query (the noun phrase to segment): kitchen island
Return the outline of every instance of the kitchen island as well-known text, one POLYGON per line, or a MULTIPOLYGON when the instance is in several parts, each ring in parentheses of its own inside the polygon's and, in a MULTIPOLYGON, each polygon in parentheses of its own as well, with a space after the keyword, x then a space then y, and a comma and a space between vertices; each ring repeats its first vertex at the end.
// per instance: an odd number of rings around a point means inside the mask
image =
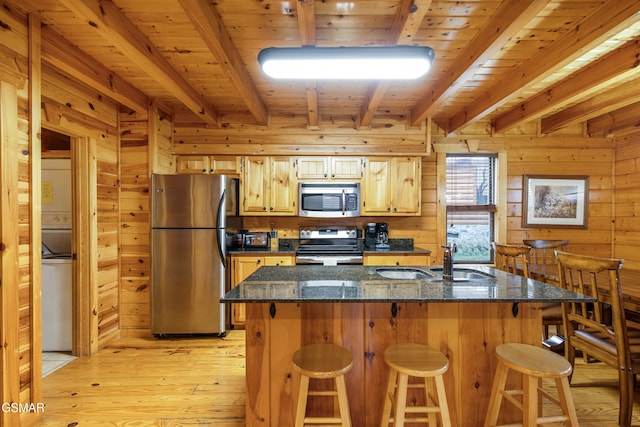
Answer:
MULTIPOLYGON (((398 342, 414 342, 427 344, 442 351, 450 360, 450 368, 444 376, 453 425, 468 427, 481 426, 487 409, 496 362, 494 352, 496 346, 505 342, 519 342, 540 345, 542 328, 540 305, 545 302, 589 301, 593 299, 543 283, 483 266, 466 266, 456 270, 454 281, 445 281, 437 267, 312 266, 262 267, 226 294, 223 301, 247 303, 246 342, 246 426, 292 427, 299 377, 293 373, 291 359, 294 352, 303 345, 321 342, 337 343, 347 348, 354 354, 354 364, 346 379, 353 426, 379 426, 388 372, 382 357, 385 347, 398 342)), ((309 411, 326 413, 332 410, 332 402, 326 399, 310 400, 309 411)), ((420 404, 421 395, 414 394, 415 404, 420 404)), ((505 418, 513 416, 506 407, 505 418)))

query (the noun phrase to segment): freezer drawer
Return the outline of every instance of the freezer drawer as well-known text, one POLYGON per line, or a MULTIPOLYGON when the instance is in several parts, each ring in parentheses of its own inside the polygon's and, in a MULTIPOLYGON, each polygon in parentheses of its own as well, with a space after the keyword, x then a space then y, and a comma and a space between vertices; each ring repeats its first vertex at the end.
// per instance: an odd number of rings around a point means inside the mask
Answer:
POLYGON ((224 334, 226 330, 225 319, 225 306, 219 302, 224 290, 225 271, 216 244, 216 229, 152 229, 152 333, 157 335, 170 334, 224 334))

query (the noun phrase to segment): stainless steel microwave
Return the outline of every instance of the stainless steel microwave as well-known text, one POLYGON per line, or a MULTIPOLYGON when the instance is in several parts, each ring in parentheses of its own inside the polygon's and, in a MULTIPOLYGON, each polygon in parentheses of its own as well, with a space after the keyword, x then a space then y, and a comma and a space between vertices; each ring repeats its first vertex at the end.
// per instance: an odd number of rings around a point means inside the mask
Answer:
POLYGON ((360 216, 360 183, 350 182, 346 183, 324 182, 301 182, 299 185, 299 216, 306 217, 329 218, 357 217, 360 216))

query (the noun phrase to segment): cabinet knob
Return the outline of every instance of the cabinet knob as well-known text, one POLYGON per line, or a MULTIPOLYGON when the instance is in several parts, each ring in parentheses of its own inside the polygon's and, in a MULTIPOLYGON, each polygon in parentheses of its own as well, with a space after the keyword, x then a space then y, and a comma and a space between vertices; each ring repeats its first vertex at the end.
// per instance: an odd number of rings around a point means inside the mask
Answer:
POLYGON ((202 173, 207 173, 207 169, 202 169, 202 173))
POLYGON ((263 206, 263 211, 266 211, 267 210, 266 206, 263 206))
POLYGON ((394 207, 393 210, 395 212, 397 212, 397 208, 394 207))
POLYGON ((274 209, 272 205, 270 208, 270 211, 273 211, 274 209))
POLYGON ((395 263, 396 266, 399 266, 400 264, 399 260, 398 262, 397 260, 395 263))
POLYGON ((385 210, 389 211, 392 209, 389 207, 385 210))
POLYGON ((261 261, 259 258, 256 262, 258 263, 256 264, 260 264, 261 262, 261 261))

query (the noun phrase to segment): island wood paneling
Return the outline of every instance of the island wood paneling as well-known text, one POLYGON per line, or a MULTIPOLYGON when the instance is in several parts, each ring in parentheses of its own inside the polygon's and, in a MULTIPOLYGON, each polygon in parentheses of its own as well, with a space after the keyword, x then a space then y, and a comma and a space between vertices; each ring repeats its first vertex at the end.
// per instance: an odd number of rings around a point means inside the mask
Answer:
MULTIPOLYGON (((512 304, 504 303, 307 303, 247 303, 246 353, 247 361, 246 426, 292 426, 300 375, 292 371, 291 360, 293 354, 300 346, 316 343, 334 343, 344 346, 353 354, 354 366, 345 376, 353 426, 379 426, 388 371, 383 359, 383 352, 389 345, 402 342, 415 342, 429 345, 442 351, 449 358, 450 368, 444 376, 448 401, 454 426, 478 426, 483 424, 497 362, 493 353, 496 346, 505 342, 538 343, 541 324, 539 304, 531 303, 520 304, 517 318, 512 315, 512 304)), ((334 402, 326 399, 311 398, 306 411, 312 416, 330 413, 334 410, 334 402)), ((324 390, 333 387, 330 381, 312 381, 309 389, 324 390)), ((408 398, 412 405, 419 405, 422 397, 415 389, 408 398)), ((513 416, 512 409, 506 408, 505 412, 513 416)))

